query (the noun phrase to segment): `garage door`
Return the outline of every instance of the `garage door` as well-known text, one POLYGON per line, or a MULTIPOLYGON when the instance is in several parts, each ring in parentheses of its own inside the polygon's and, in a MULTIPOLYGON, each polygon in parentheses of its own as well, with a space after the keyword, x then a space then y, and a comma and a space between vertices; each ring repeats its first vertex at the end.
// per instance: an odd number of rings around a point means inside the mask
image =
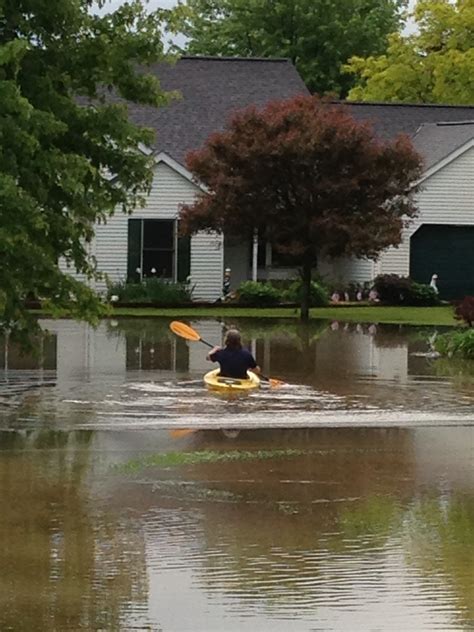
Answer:
POLYGON ((469 294, 474 296, 474 226, 428 225, 422 225, 411 239, 410 252, 410 275, 416 282, 429 283, 433 273, 439 274, 438 284, 441 298, 446 300, 457 299, 469 294))

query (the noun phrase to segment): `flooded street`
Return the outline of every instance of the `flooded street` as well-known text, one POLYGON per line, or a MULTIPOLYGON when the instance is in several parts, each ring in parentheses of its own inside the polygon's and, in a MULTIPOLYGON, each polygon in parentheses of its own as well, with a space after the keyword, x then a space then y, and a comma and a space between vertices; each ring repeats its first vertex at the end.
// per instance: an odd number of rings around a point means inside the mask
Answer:
MULTIPOLYGON (((428 340, 433 330, 315 322, 305 328, 293 322, 239 321, 246 342, 265 374, 282 379, 289 384, 277 389, 264 388, 247 396, 230 399, 208 392, 203 388, 202 375, 214 366, 205 359, 207 348, 199 342, 190 343, 171 334, 166 319, 104 321, 97 330, 69 321, 44 321, 51 335, 44 343, 39 358, 24 358, 10 348, 7 354, 0 348, 0 358, 8 368, 0 377, 0 400, 4 414, 0 420, 0 425, 26 430, 42 427, 61 429, 146 429, 188 425, 199 428, 227 427, 247 428, 251 427, 380 426, 465 424, 474 420, 474 370, 443 360, 430 358, 428 340)), ((215 321, 193 321, 194 325, 206 340, 220 344, 226 323, 215 321)))
MULTIPOLYGON (((474 630, 474 367, 431 358, 428 340, 435 330, 316 322, 307 327, 281 322, 246 321, 237 323, 265 374, 285 380, 289 385, 230 399, 205 391, 201 375, 210 368, 204 345, 175 338, 168 330, 168 320, 105 320, 97 330, 65 320, 43 323, 51 332, 37 357, 23 357, 13 348, 2 348, 0 379, 0 630, 114 630, 270 632, 346 630, 474 630)), ((219 343, 224 324, 217 321, 192 321, 204 339, 219 343)))

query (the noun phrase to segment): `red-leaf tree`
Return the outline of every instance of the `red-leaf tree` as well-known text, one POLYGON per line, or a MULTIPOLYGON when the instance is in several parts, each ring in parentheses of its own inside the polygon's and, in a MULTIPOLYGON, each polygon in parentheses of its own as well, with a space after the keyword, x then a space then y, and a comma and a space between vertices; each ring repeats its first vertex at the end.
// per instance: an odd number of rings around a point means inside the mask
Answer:
POLYGON ((312 272, 318 257, 356 256, 375 259, 383 249, 400 243, 402 227, 417 213, 411 193, 413 185, 421 174, 421 159, 405 136, 390 142, 378 140, 370 126, 355 121, 343 106, 308 96, 299 96, 286 101, 273 102, 262 109, 252 107, 237 113, 224 130, 211 136, 202 149, 189 154, 187 164, 196 179, 205 185, 207 191, 199 195, 193 204, 182 207, 180 214, 184 231, 191 234, 199 230, 216 231, 242 238, 250 238, 255 230, 277 250, 294 255, 300 263, 303 282, 301 316, 304 321, 309 317, 309 297, 312 272))

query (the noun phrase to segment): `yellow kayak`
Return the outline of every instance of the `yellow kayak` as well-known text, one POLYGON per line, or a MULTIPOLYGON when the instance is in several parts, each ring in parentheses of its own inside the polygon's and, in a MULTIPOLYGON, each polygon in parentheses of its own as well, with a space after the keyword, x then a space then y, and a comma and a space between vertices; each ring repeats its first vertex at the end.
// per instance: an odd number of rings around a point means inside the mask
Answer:
POLYGON ((254 389, 260 387, 260 379, 256 374, 250 371, 247 371, 248 379, 243 379, 223 377, 220 376, 220 369, 216 369, 209 372, 204 375, 204 381, 208 388, 224 392, 227 391, 244 391, 254 389))

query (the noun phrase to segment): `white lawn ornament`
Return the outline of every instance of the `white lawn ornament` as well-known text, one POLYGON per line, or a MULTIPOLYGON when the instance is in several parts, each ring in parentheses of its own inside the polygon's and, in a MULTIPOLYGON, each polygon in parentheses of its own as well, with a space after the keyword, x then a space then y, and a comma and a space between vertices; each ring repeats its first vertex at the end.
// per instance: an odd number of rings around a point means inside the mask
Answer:
POLYGON ((437 274, 433 274, 431 278, 430 285, 436 293, 437 295, 439 292, 439 290, 437 286, 438 275, 437 274))

